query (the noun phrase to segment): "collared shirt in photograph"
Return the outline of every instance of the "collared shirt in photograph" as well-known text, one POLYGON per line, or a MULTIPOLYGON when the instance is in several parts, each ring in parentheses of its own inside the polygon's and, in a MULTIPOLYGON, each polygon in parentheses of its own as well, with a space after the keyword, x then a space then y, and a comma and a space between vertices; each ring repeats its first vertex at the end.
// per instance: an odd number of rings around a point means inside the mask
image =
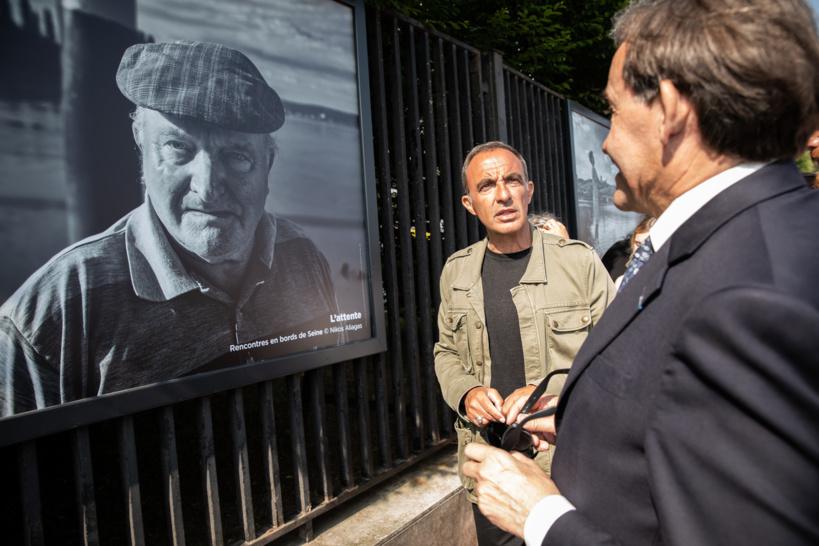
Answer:
POLYGON ((316 336, 301 341, 270 344, 254 351, 231 351, 231 347, 262 339, 278 341, 302 330, 323 328, 337 309, 329 268, 323 255, 293 222, 264 214, 257 229, 255 246, 238 299, 187 272, 148 201, 103 232, 64 249, 38 270, 0 307, 0 415, 8 415, 252 361, 254 357, 262 358, 338 344, 341 336, 316 336))

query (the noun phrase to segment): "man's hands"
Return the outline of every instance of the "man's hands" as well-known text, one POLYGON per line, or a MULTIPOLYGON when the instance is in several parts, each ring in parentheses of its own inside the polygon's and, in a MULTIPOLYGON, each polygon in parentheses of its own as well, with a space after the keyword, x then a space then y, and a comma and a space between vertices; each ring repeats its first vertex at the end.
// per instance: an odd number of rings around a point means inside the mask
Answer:
MULTIPOLYGON (((482 428, 486 426, 493 421, 497 421, 510 424, 521 418, 520 410, 536 386, 528 385, 515 390, 504 400, 496 389, 488 387, 476 387, 468 391, 464 399, 464 406, 467 417, 474 424, 482 428)), ((533 445, 540 451, 545 451, 549 449, 549 444, 554 444, 556 438, 554 416, 536 419, 525 424, 524 428, 533 433, 533 445)), ((534 412, 557 405, 558 396, 542 396, 530 410, 534 412)))
POLYGON ((535 385, 527 385, 513 391, 504 401, 501 410, 506 419, 505 420, 506 423, 514 423, 521 409, 530 395, 535 389, 535 385))
MULTIPOLYGON (((549 449, 549 444, 555 444, 556 440, 555 415, 534 419, 523 425, 524 429, 532 433, 533 443, 534 447, 539 451, 545 451, 549 449)), ((532 413, 551 407, 557 406, 558 400, 558 396, 552 395, 545 395, 538 400, 531 409, 532 413)))
POLYGON ((535 504, 545 496, 559 494, 555 485, 537 465, 534 461, 518 453, 509 453, 503 450, 482 444, 470 443, 464 448, 467 459, 463 466, 463 473, 476 481, 475 492, 481 512, 495 525, 522 538, 526 519, 535 504))
POLYGON ((474 424, 481 428, 487 425, 492 421, 496 421, 505 422, 505 418, 501 410, 503 403, 503 399, 497 390, 489 387, 475 387, 468 391, 464 399, 464 406, 467 417, 474 424))

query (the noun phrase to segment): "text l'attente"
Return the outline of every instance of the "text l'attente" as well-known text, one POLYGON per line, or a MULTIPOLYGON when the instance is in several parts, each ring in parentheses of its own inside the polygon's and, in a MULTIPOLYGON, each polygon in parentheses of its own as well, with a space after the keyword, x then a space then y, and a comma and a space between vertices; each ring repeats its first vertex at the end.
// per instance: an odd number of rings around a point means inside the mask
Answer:
POLYGON ((330 314, 329 317, 331 323, 336 323, 349 321, 354 320, 362 320, 362 313, 358 311, 355 311, 351 313, 344 313, 330 314))

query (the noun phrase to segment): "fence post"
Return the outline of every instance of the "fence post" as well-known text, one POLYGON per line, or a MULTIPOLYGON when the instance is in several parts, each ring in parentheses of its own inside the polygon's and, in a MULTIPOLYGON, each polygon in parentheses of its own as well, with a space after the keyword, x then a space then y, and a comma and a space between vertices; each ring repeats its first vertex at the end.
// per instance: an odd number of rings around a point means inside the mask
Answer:
POLYGON ((484 72, 488 81, 489 94, 487 108, 489 123, 489 137, 508 143, 508 133, 503 68, 503 56, 497 51, 483 52, 484 72))

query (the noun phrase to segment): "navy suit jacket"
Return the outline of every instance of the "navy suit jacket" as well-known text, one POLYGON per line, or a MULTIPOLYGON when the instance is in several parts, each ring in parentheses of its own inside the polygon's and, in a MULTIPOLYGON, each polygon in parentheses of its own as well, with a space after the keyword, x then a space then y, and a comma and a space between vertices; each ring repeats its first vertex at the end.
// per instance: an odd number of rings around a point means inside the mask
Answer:
POLYGON ((684 223, 615 299, 578 354, 561 396, 557 416, 558 437, 552 479, 577 509, 559 518, 543 540, 549 545, 627 544, 724 545, 774 544, 819 545, 819 190, 808 190, 792 162, 777 162, 761 169, 718 195, 684 223))

